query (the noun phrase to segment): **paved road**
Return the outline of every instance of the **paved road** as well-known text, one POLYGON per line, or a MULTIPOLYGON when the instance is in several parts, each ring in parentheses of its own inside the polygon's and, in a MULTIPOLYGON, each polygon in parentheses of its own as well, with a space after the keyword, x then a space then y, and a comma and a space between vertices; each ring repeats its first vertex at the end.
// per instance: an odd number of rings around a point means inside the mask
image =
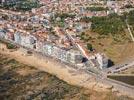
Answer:
MULTIPOLYGON (((100 73, 97 73, 93 71, 87 70, 89 71, 86 70, 84 71, 94 76, 95 77, 97 81, 102 83, 107 84, 114 86, 114 88, 116 88, 118 90, 124 92, 122 91, 126 91, 126 94, 131 94, 129 95, 133 96, 134 90, 134 86, 131 86, 122 82, 121 82, 107 78, 107 73, 104 73, 104 72, 100 70, 100 73)), ((132 62, 130 62, 126 64, 126 63, 121 65, 121 66, 114 67, 107 69, 109 70, 113 71, 111 72, 119 71, 123 70, 132 66, 133 64, 134 66, 134 61, 132 62)), ((75 45, 78 47, 80 47, 78 45, 70 34, 67 34, 75 45)), ((83 54, 83 50, 80 49, 82 48, 77 48, 82 52, 83 54)))
POLYGON ((94 77, 95 77, 96 81, 103 84, 103 85, 107 84, 113 86, 113 87, 116 91, 120 91, 120 92, 130 96, 133 97, 134 97, 133 92, 134 94, 134 86, 129 85, 122 82, 121 82, 114 80, 104 77, 101 75, 97 75, 94 73, 89 71, 85 71, 90 74, 94 77))
POLYGON ((131 61, 127 62, 126 62, 122 64, 114 66, 111 67, 104 70, 105 73, 114 74, 112 73, 117 73, 121 71, 125 70, 131 67, 134 67, 134 60, 131 61))
POLYGON ((66 33, 68 37, 71 41, 81 52, 88 60, 88 56, 86 55, 84 50, 83 49, 75 40, 67 31, 66 33))

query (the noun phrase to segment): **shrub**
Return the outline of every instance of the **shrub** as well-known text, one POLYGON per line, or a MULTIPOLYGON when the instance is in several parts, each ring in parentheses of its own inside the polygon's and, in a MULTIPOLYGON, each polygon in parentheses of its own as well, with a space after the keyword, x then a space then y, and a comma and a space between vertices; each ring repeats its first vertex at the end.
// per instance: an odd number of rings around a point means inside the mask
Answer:
POLYGON ((7 46, 7 49, 16 49, 16 46, 10 43, 9 43, 5 46, 7 46))
POLYGON ((87 46, 88 50, 93 51, 93 49, 92 44, 88 43, 87 46))

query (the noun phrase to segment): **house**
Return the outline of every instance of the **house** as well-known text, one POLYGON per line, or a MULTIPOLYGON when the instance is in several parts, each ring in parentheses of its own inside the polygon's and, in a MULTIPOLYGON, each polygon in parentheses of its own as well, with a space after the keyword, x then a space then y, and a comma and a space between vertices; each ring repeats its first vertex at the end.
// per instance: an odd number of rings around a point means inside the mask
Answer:
POLYGON ((5 39, 9 40, 13 42, 14 40, 14 30, 12 29, 7 29, 5 37, 5 39))
POLYGON ((107 0, 107 5, 108 7, 113 9, 117 7, 117 2, 112 0, 113 1, 110 0, 108 2, 107 0))

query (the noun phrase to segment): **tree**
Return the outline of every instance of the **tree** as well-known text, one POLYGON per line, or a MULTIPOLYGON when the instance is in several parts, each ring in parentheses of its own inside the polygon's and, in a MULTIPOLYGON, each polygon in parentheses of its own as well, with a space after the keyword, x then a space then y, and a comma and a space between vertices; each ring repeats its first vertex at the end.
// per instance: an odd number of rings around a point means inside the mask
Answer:
POLYGON ((33 9, 31 8, 36 8, 42 6, 40 5, 38 0, 37 1, 35 0, 19 0, 18 2, 4 3, 2 6, 2 8, 8 9, 17 10, 27 11, 33 9))
POLYGON ((107 11, 108 9, 109 8, 101 7, 87 7, 86 10, 95 11, 107 11))
POLYGON ((88 23, 92 20, 91 19, 90 17, 84 17, 80 19, 80 21, 88 23))
POLYGON ((92 17, 91 20, 92 21, 91 28, 92 31, 95 32, 99 33, 101 35, 107 35, 111 34, 114 35, 119 34, 123 32, 124 32, 125 24, 125 23, 126 22, 122 21, 121 17, 116 14, 114 14, 104 17, 92 17))
POLYGON ((130 11, 128 15, 127 14, 128 23, 134 27, 134 11, 130 11))
POLYGON ((93 49, 92 44, 88 43, 87 44, 87 49, 91 51, 93 51, 93 49))

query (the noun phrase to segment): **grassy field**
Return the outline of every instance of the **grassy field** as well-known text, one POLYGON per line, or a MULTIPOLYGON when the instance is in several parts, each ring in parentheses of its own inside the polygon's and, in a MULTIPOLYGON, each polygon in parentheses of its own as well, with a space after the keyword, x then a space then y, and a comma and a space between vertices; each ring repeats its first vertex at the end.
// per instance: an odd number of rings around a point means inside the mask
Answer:
POLYGON ((88 34, 90 38, 90 40, 88 42, 92 44, 93 48, 96 48, 94 49, 98 52, 102 52, 106 53, 106 54, 115 64, 119 64, 119 63, 123 62, 132 58, 134 58, 134 43, 130 42, 130 38, 129 34, 125 34, 127 35, 125 37, 121 36, 114 37, 110 36, 102 36, 96 33, 93 33, 89 31, 87 31, 86 34, 88 34))
POLYGON ((23 64, 19 62, 14 59, 10 58, 6 55, 4 55, 0 54, 0 99, 3 100, 16 100, 14 99, 21 100, 64 100, 133 100, 125 96, 119 96, 119 98, 116 94, 116 92, 114 93, 110 91, 108 92, 102 93, 91 90, 89 90, 74 86, 70 85, 54 76, 47 73, 34 68, 34 67, 23 64))

